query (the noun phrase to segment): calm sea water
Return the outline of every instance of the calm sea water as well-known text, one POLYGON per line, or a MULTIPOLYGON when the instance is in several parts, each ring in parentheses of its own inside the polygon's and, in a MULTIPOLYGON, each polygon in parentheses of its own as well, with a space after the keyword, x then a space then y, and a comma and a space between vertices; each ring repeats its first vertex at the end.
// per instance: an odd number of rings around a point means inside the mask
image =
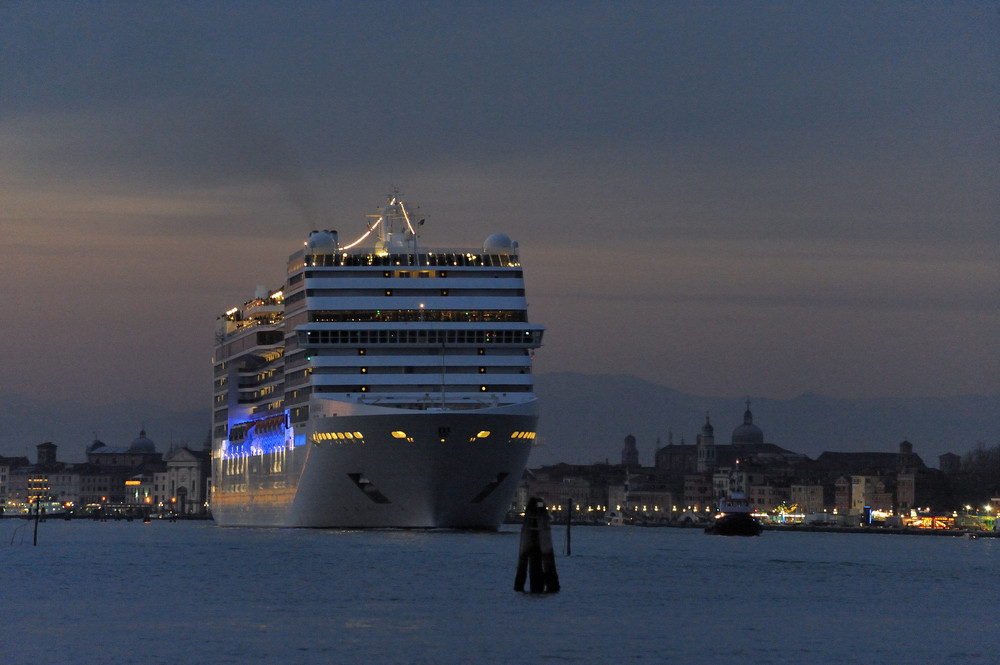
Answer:
POLYGON ((711 537, 694 530, 591 527, 572 528, 572 556, 564 555, 565 527, 554 527, 561 593, 533 596, 512 591, 520 530, 507 526, 498 533, 289 530, 219 528, 210 523, 48 521, 39 526, 39 546, 33 547, 29 523, 0 520, 0 561, 3 567, 0 663, 24 663, 560 663, 995 663, 1000 661, 1000 540, 845 534, 767 532, 753 540, 711 537))

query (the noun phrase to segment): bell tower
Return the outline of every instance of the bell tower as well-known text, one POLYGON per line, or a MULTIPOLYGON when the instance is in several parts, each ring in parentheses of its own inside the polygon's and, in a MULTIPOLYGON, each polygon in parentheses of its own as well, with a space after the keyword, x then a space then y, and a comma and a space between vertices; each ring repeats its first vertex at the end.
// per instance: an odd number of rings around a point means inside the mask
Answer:
POLYGON ((710 422, 709 414, 706 414, 706 420, 698 437, 696 445, 697 455, 697 473, 704 473, 714 470, 716 463, 716 448, 714 438, 714 429, 710 422))

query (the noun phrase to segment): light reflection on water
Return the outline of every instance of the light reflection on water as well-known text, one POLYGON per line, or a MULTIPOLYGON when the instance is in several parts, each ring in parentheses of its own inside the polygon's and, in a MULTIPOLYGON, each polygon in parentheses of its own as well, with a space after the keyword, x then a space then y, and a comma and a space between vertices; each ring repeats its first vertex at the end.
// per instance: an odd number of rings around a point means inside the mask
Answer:
POLYGON ((553 528, 561 593, 534 597, 512 591, 518 545, 518 527, 506 527, 499 533, 291 530, 218 528, 208 522, 46 522, 39 526, 39 545, 32 548, 30 526, 18 520, 2 520, 0 530, 3 570, 3 663, 356 662, 385 663, 517 662, 630 663, 889 663, 995 663, 1000 636, 997 618, 1000 540, 815 533, 767 533, 754 539, 710 537, 696 530, 590 527, 573 528, 571 557, 563 555, 565 527, 553 528))

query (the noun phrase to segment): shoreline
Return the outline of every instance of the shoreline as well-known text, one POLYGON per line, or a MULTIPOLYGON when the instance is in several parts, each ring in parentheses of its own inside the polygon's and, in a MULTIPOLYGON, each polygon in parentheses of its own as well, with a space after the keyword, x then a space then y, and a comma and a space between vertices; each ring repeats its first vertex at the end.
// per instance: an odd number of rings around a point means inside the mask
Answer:
POLYGON ((894 535, 939 536, 945 537, 990 538, 1000 538, 1000 532, 994 531, 958 529, 924 529, 907 527, 857 526, 805 525, 765 525, 763 530, 768 531, 825 532, 836 533, 852 533, 894 535))
MULTIPOLYGON (((949 537, 956 538, 963 537, 971 539, 984 538, 1000 538, 1000 531, 957 529, 925 529, 904 527, 823 525, 794 524, 790 525, 764 524, 762 530, 778 532, 867 534, 874 535, 903 535, 949 537)), ((148 517, 112 515, 104 518, 89 516, 48 515, 38 520, 43 523, 50 521, 135 522, 141 523, 151 521, 173 522, 182 521, 211 521, 212 517, 208 515, 162 516, 152 515, 148 517)), ((703 530, 705 525, 689 523, 642 523, 630 524, 615 527, 599 522, 571 522, 571 526, 584 527, 619 528, 625 527, 644 528, 664 528, 694 530, 703 530)), ((1 521, 18 521, 25 522, 34 521, 34 516, 18 515, 7 515, 0 517, 1 521)), ((554 521, 550 523, 554 527, 566 527, 565 521, 554 521)), ((504 525, 520 525, 519 521, 505 520, 504 525)))

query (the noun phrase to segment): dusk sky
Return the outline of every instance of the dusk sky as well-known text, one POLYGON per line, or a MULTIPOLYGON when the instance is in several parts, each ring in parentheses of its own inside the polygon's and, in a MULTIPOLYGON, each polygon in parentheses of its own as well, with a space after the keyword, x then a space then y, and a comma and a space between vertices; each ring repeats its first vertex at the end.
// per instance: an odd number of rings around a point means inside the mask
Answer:
POLYGON ((214 319, 252 296, 256 285, 281 287, 287 258, 314 228, 334 228, 352 239, 394 187, 427 218, 420 241, 427 247, 474 246, 497 230, 520 242, 532 320, 548 328, 535 372, 627 373, 691 394, 788 398, 809 391, 840 397, 994 395, 1000 392, 1000 15, 997 2, 858 3, 616 2, 243 3, 239 2, 5 2, 0 5, 0 272, 5 291, 2 395, 102 403, 139 399, 178 409, 210 408, 214 319))

